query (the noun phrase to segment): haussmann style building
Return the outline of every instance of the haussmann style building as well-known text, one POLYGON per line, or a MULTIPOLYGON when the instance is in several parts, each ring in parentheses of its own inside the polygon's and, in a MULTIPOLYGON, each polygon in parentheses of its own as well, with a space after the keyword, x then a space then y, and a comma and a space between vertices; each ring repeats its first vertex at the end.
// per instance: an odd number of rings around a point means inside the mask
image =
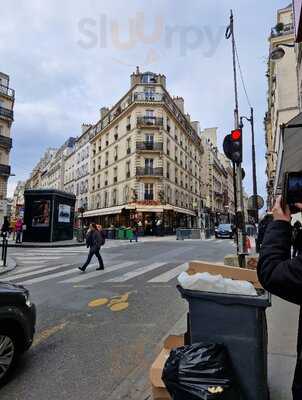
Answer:
POLYGON ((151 231, 156 221, 160 221, 166 233, 173 231, 177 227, 200 227, 200 212, 204 206, 205 196, 203 191, 202 168, 203 147, 197 122, 192 122, 189 115, 185 113, 183 97, 171 97, 166 88, 166 79, 164 75, 149 72, 141 73, 138 68, 131 76, 130 90, 110 109, 102 108, 100 122, 90 128, 90 163, 90 187, 89 210, 84 213, 85 219, 99 223, 105 227, 112 226, 129 226, 134 220, 143 225, 146 232, 151 231))

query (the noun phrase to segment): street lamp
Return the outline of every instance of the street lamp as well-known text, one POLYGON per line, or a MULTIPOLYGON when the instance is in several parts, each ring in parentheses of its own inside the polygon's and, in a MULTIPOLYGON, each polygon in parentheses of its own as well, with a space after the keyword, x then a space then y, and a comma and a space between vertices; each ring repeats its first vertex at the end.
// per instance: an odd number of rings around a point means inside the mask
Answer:
POLYGON ((270 53, 269 58, 274 61, 279 60, 283 58, 285 54, 285 50, 281 47, 285 46, 284 47, 294 48, 295 46, 295 44, 279 44, 275 47, 274 47, 270 53))

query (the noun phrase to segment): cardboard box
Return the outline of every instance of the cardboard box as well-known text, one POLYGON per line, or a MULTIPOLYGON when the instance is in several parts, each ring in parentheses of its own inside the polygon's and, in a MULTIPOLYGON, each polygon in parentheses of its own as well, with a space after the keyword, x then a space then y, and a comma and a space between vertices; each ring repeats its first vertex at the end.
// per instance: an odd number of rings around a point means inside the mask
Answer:
POLYGON ((223 264, 218 264, 212 263, 205 261, 190 261, 188 271, 187 269, 188 274, 192 275, 196 273, 200 273, 207 272, 214 275, 218 275, 219 274, 226 278, 230 278, 236 280, 243 280, 251 282, 255 288, 262 288, 258 278, 256 270, 234 267, 227 266, 223 264))
POLYGON ((164 343, 164 347, 158 356, 153 363, 150 370, 150 379, 152 387, 153 400, 172 400, 166 388, 164 383, 161 378, 163 369, 166 361, 170 354, 171 349, 179 347, 184 345, 184 337, 182 334, 181 336, 171 335, 166 339, 164 343))

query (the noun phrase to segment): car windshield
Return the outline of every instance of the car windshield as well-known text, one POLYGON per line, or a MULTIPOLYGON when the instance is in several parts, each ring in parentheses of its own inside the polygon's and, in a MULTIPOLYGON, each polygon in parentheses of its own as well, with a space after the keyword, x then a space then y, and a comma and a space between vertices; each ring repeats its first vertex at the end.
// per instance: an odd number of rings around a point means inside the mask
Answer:
POLYGON ((231 225, 229 224, 220 224, 219 227, 219 229, 226 230, 231 230, 231 225))

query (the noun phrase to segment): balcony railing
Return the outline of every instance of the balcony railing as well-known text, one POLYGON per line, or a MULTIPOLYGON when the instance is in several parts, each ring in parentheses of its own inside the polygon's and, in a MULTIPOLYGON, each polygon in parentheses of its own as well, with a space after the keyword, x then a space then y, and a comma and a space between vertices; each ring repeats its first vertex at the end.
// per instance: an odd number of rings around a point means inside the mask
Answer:
POLYGON ((148 142, 144 141, 146 142, 136 142, 136 148, 137 150, 156 151, 163 151, 163 143, 155 142, 148 142))
POLYGON ((10 119, 13 120, 13 111, 3 107, 0 107, 0 116, 2 116, 10 119))
POLYGON ((163 176, 163 168, 161 167, 151 168, 153 167, 137 167, 136 170, 136 175, 139 176, 163 176))
POLYGON ((5 94, 7 96, 11 97, 13 100, 15 96, 15 92, 14 90, 3 85, 0 85, 0 93, 5 94))
POLYGON ((294 33, 294 28, 293 24, 284 24, 283 29, 277 30, 274 27, 271 31, 271 37, 277 37, 287 35, 294 33))
POLYGON ((137 120, 137 125, 140 126, 163 126, 163 118, 159 117, 149 116, 144 116, 142 117, 138 117, 137 120))
POLYGON ((12 139, 8 137, 1 135, 0 136, 0 146, 4 147, 5 148, 10 150, 12 147, 12 139))
POLYGON ((9 176, 11 173, 11 167, 7 165, 1 164, 0 165, 0 176, 4 176, 2 175, 9 176))
POLYGON ((133 96, 134 101, 163 101, 164 99, 164 94, 160 93, 144 92, 135 92, 133 96))

